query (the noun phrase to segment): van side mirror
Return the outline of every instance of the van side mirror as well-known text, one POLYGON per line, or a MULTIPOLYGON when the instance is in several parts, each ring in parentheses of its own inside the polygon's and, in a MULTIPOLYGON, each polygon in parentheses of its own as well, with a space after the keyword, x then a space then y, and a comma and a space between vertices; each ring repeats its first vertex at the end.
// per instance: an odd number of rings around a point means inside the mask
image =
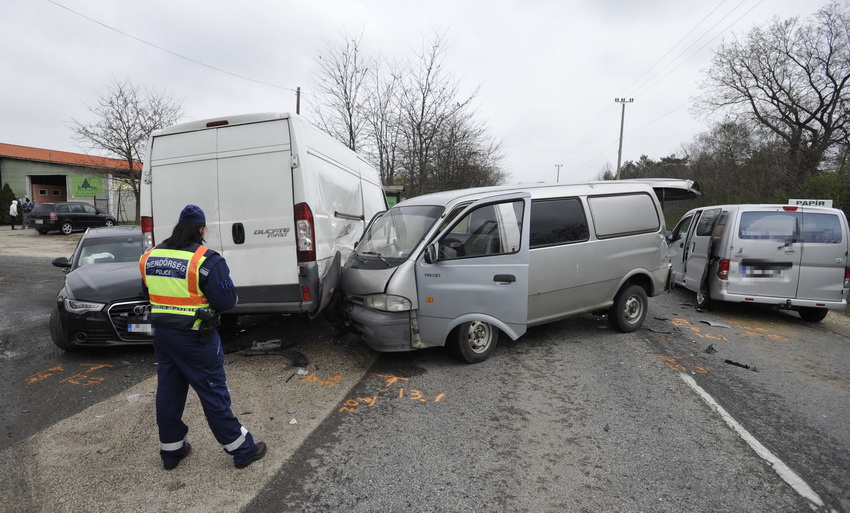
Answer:
POLYGON ((424 255, 424 259, 426 263, 431 264, 435 263, 438 259, 438 250, 437 245, 439 243, 435 242, 428 245, 425 249, 424 255))

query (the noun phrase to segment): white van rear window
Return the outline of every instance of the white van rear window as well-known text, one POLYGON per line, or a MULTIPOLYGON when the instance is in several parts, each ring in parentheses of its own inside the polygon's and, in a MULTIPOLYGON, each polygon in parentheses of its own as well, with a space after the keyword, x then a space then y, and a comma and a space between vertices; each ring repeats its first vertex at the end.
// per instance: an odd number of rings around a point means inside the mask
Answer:
POLYGON ((836 244, 841 243, 843 238, 841 224, 837 215, 816 213, 788 212, 742 212, 739 233, 739 239, 762 240, 795 241, 807 243, 819 243, 836 244))

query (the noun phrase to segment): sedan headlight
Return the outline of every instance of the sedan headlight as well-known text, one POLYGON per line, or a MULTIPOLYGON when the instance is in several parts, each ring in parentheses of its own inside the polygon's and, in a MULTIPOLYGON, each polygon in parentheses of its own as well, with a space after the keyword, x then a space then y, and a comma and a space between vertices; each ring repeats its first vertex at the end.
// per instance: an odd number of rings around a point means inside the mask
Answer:
POLYGON ((372 309, 391 312, 409 311, 412 307, 410 300, 404 297, 400 296, 385 294, 377 294, 364 297, 364 306, 372 309))
POLYGON ((64 303, 66 311, 76 314, 80 314, 90 312, 100 312, 105 306, 105 304, 96 302, 75 300, 76 299, 65 298, 64 303))

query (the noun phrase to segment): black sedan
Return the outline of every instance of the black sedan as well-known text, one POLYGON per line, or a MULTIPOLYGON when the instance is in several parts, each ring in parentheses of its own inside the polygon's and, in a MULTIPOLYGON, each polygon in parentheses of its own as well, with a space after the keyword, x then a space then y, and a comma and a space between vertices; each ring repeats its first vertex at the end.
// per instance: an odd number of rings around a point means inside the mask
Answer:
POLYGON ((61 349, 69 351, 93 347, 148 344, 152 343, 152 332, 148 317, 149 302, 145 299, 138 263, 143 248, 141 232, 138 226, 119 226, 106 228, 89 228, 80 240, 70 260, 64 257, 54 259, 52 265, 66 269, 65 283, 57 297, 57 308, 50 316, 50 330, 53 341, 61 349))

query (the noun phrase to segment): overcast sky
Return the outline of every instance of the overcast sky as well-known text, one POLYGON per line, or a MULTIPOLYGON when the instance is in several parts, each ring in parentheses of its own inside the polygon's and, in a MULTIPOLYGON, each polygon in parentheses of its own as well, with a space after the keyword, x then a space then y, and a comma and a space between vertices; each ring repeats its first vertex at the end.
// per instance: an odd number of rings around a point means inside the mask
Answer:
POLYGON ((541 181, 577 181, 595 178, 606 165, 616 169, 621 111, 615 97, 635 98, 626 106, 622 161, 635 160, 644 154, 655 160, 677 152, 708 126, 706 120, 695 118, 689 107, 719 42, 741 35, 773 18, 808 17, 828 2, 824 0, 622 0, 370 0, 131 0, 3 0, 0 36, 0 143, 83 153, 68 125, 72 118, 86 123, 93 120, 88 110, 114 79, 171 94, 182 102, 187 121, 254 112, 295 112, 295 88, 302 87, 303 102, 310 101, 318 53, 326 49, 326 41, 339 42, 342 33, 361 34, 366 52, 412 61, 421 45, 438 31, 450 43, 443 63, 467 92, 480 86, 476 112, 502 146, 509 183, 541 181))

